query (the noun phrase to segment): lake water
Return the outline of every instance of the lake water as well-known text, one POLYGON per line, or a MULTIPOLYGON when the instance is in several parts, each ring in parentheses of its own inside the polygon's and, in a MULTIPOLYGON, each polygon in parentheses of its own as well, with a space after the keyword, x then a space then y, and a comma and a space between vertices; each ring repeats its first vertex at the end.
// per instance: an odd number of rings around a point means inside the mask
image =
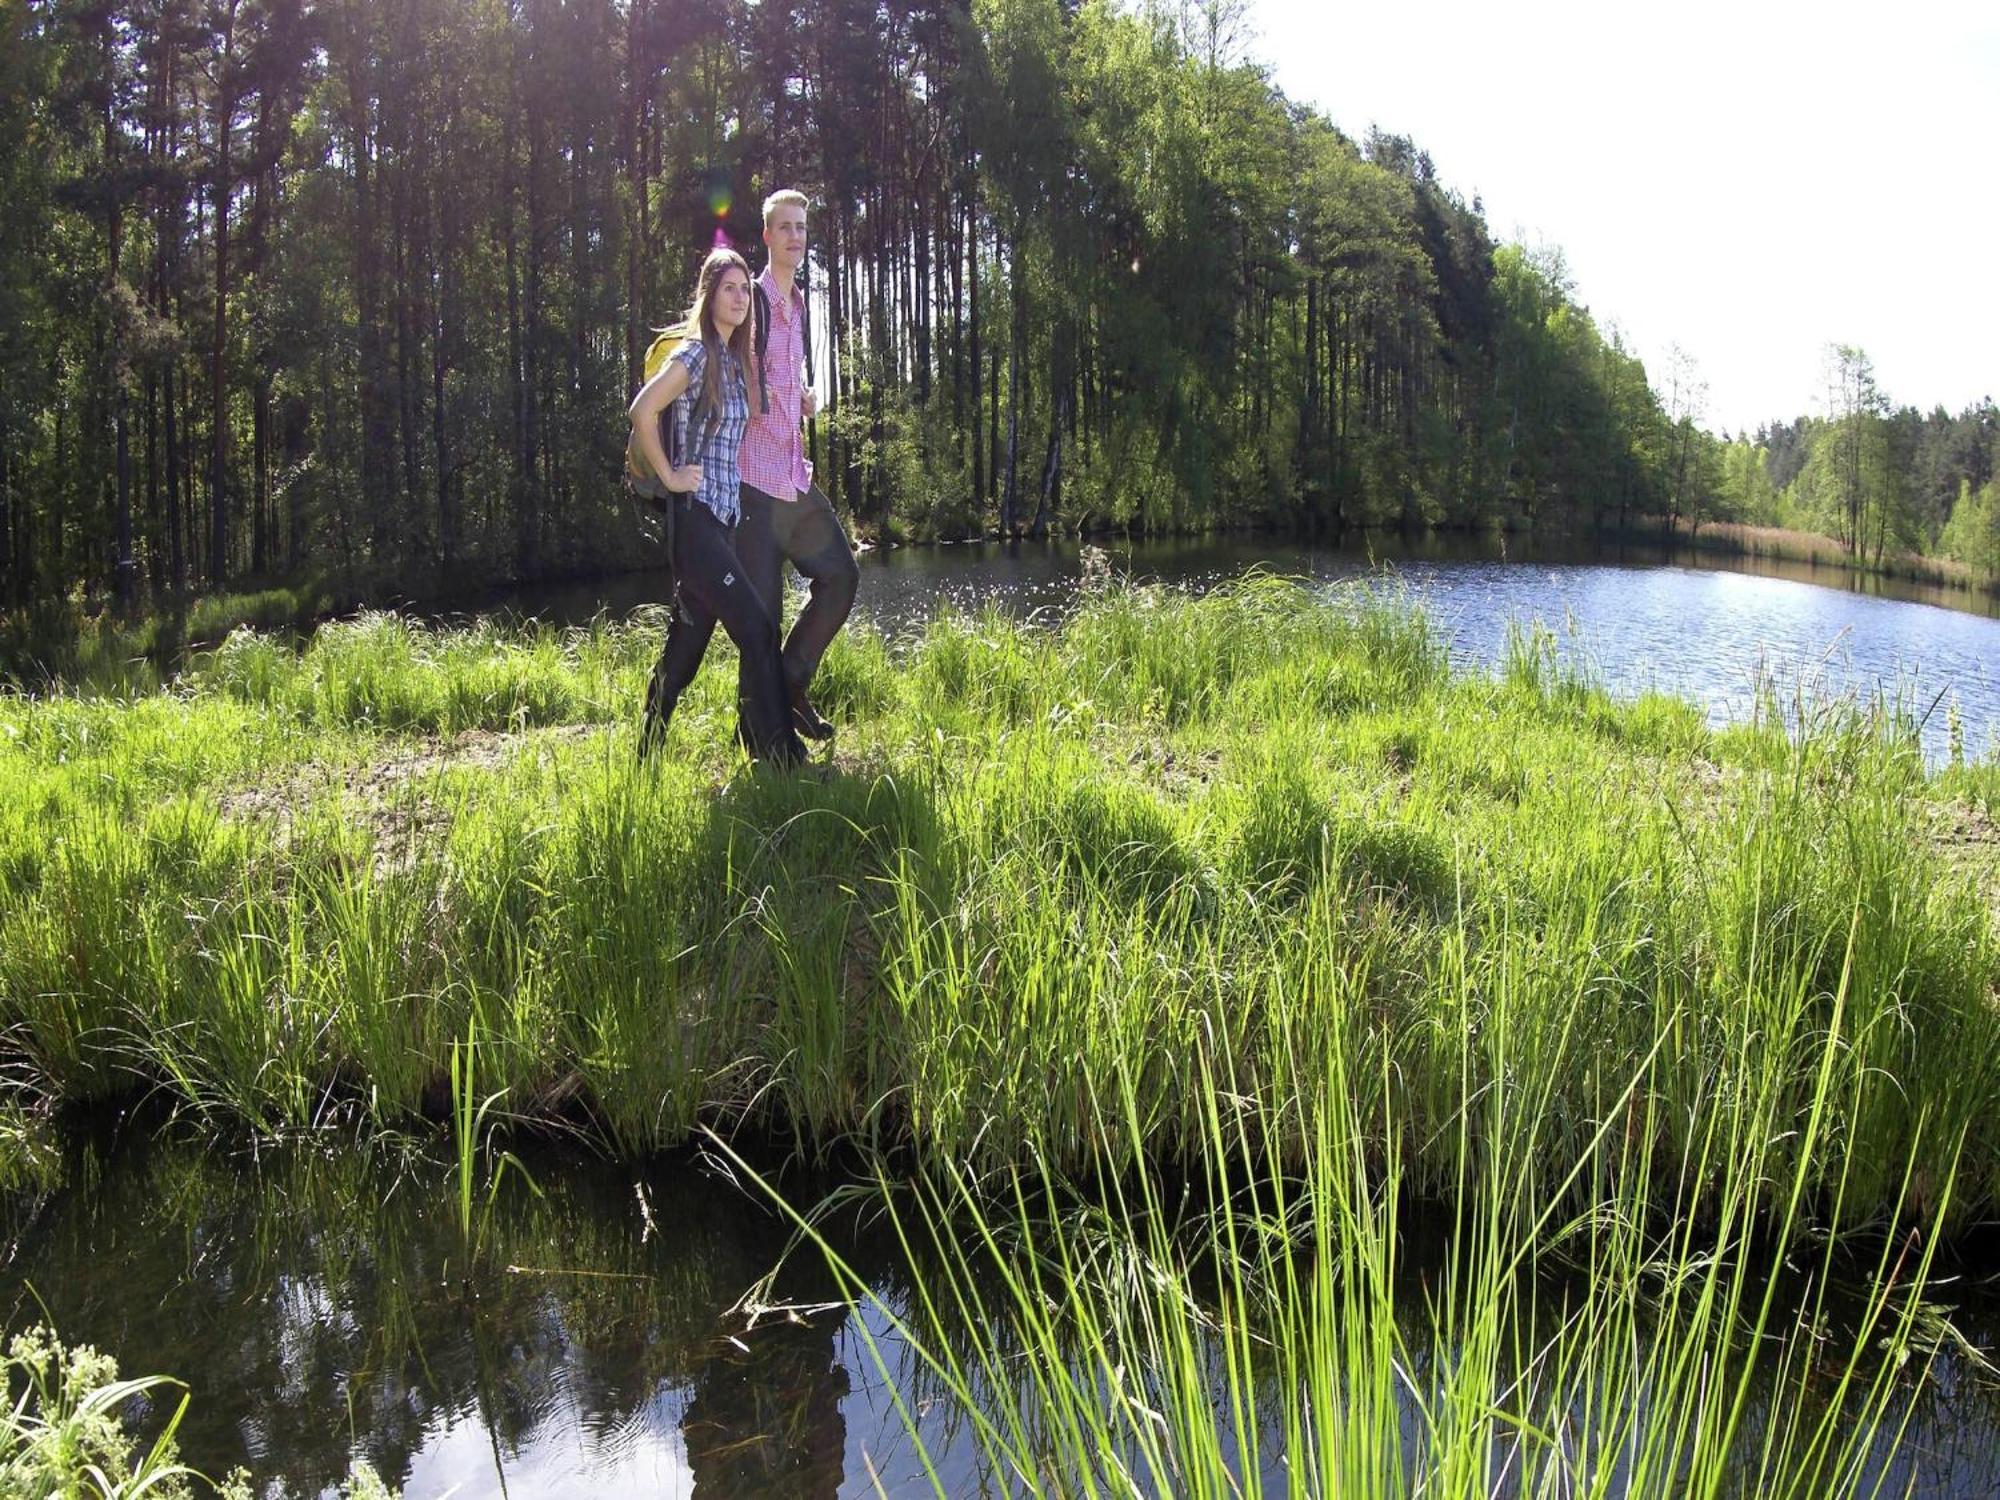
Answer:
MULTIPOLYGON (((738 1304, 783 1259, 766 1301, 811 1309, 841 1301, 822 1260, 810 1251, 785 1259, 788 1224, 721 1176, 686 1159, 640 1169, 614 1167, 581 1151, 525 1152, 528 1176, 507 1175, 469 1255, 452 1177, 444 1167, 342 1140, 334 1152, 266 1152, 260 1161, 192 1143, 77 1147, 64 1189, 15 1203, 0 1293, 9 1329, 49 1319, 66 1340, 115 1352, 125 1374, 174 1372, 194 1395, 178 1435, 184 1461, 216 1476, 245 1463, 272 1494, 330 1494, 359 1454, 408 1497, 645 1496, 824 1497, 864 1492, 870 1466, 899 1494, 921 1474, 886 1386, 864 1351, 863 1324, 894 1359, 903 1349, 876 1313, 746 1313, 738 1304)), ((842 1238, 857 1268, 895 1296, 898 1263, 857 1231, 842 1238)), ((931 1442, 968 1486, 971 1454, 940 1431, 931 1442)))
MULTIPOLYGON (((1967 756, 1992 755, 2000 731, 2000 600, 1989 594, 1862 576, 1841 569, 1635 546, 1607 549, 1567 541, 1524 546, 1499 538, 1378 539, 1369 550, 1318 548, 1261 539, 1148 542, 1107 548, 1114 567, 1132 577, 1200 591, 1259 566, 1331 589, 1369 584, 1405 588, 1445 630, 1456 663, 1466 670, 1488 670, 1502 658, 1510 623, 1542 622, 1556 632, 1565 658, 1588 668, 1620 697, 1655 689, 1692 699, 1719 725, 1748 717, 1765 682, 1784 700, 1878 699, 1921 720, 1925 752, 1934 765, 1949 757, 1954 709, 1967 756)), ((1051 542, 894 549, 864 557, 857 609, 887 632, 906 633, 941 609, 997 606, 1023 615, 1058 612, 1071 601, 1081 568, 1077 543, 1051 542)), ((514 609, 572 623, 663 599, 670 581, 663 572, 637 572, 603 582, 521 591, 505 601, 514 609)))
MULTIPOLYGON (((904 1392, 948 1495, 1012 1492, 985 1490, 967 1426, 877 1309, 850 1310, 814 1252, 786 1254, 787 1224, 715 1166, 688 1157, 639 1168, 615 1166, 574 1150, 524 1150, 526 1175, 510 1173, 467 1239, 449 1169, 376 1145, 229 1155, 206 1141, 110 1143, 72 1144, 65 1188, 11 1199, 0 1298, 9 1329, 50 1318, 68 1340, 117 1352, 124 1373, 176 1372, 193 1390, 179 1436, 184 1460, 213 1475, 247 1463, 271 1496, 327 1495, 362 1455, 411 1500, 624 1496, 805 1500, 932 1493, 890 1390, 904 1392)), ((1949 1350, 1934 1371, 1902 1443, 1877 1450, 1885 1493, 1967 1498, 2000 1492, 1999 1400, 1987 1375, 1949 1350)), ((836 1215, 824 1227, 846 1259, 897 1310, 911 1306, 910 1264, 884 1232, 836 1215)), ((1989 1348, 2000 1318, 1964 1285, 1939 1292, 1974 1342, 1989 1348)), ((1423 1306, 1426 1229, 1406 1227, 1412 1314, 1423 1306)), ((1271 1493, 1283 1493, 1282 1432, 1259 1431, 1271 1493)), ((1440 1368, 1416 1315, 1407 1331, 1412 1372, 1440 1368)), ((1753 1391, 1745 1457, 1754 1465, 1762 1391, 1753 1391)), ((1402 1443, 1413 1454, 1424 1440, 1420 1420, 1404 1413, 1402 1443)), ((826 1184, 792 1179, 787 1192, 809 1205, 826 1184)))

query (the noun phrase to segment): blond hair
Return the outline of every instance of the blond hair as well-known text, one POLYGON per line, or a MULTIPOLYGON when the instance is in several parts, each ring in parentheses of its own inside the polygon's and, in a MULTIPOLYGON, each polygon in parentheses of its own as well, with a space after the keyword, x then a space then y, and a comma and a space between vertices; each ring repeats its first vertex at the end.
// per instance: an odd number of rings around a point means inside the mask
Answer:
POLYGON ((794 206, 804 210, 809 210, 808 200, 803 193, 795 189, 782 189, 771 194, 764 199, 762 207, 762 219, 764 226, 768 228, 775 210, 780 207, 794 206))

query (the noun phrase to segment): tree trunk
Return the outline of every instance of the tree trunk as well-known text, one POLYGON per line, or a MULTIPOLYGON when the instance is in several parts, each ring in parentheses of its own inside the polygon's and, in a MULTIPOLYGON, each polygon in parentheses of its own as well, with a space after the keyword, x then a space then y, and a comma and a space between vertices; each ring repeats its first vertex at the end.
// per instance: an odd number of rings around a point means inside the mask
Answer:
POLYGON ((208 576, 211 587, 221 587, 228 570, 228 541, 226 359, 230 213, 233 188, 232 138, 236 99, 231 72, 234 66, 233 35, 238 0, 227 0, 218 84, 222 96, 217 102, 215 170, 214 309, 210 367, 210 406, 212 418, 210 438, 208 576))
POLYGON ((164 369, 164 459, 166 483, 166 530, 169 550, 171 587, 177 599, 186 594, 188 579, 182 477, 183 464, 175 392, 176 361, 170 358, 164 369))
MULTIPOLYGON (((114 564, 114 591, 119 613, 129 615, 136 601, 136 567, 133 553, 132 488, 129 430, 130 355, 126 345, 126 330, 121 322, 113 326, 110 355, 115 455, 114 564)), ((107 197, 108 291, 117 289, 122 277, 123 183, 114 180, 107 197)), ((118 174, 121 154, 112 101, 113 91, 107 79, 102 119, 104 152, 115 178, 118 174)), ((117 305, 107 298, 107 306, 117 305)))
POLYGON ((4 422, 0 422, 0 603, 15 603, 19 597, 14 571, 14 552, 13 539, 15 506, 10 433, 4 422))
MULTIPOLYGON (((508 181, 504 209, 504 236, 509 322, 510 377, 515 435, 513 502, 515 529, 515 566, 518 577, 531 578, 539 572, 541 522, 537 500, 535 416, 534 302, 538 262, 530 263, 525 298, 523 292, 517 217, 512 186, 519 178, 515 122, 520 115, 519 56, 517 47, 510 70, 511 85, 502 163, 508 181)), ((530 145, 529 256, 533 258, 535 230, 532 174, 539 164, 537 151, 530 145)))
MULTIPOLYGON (((435 282, 431 344, 431 433, 438 534, 438 558, 442 574, 449 580, 457 562, 459 520, 453 502, 454 471, 448 460, 446 404, 450 351, 458 336, 456 264, 460 252, 459 211, 455 195, 446 187, 435 188, 433 219, 437 243, 432 257, 435 282)), ((444 132, 447 141, 458 136, 458 111, 455 99, 444 132)))
POLYGON ((272 391, 272 376, 268 367, 261 364, 256 374, 253 401, 253 437, 254 493, 252 523, 253 539, 253 573, 265 575, 271 562, 271 505, 269 456, 270 434, 269 414, 272 391))
POLYGON ((969 339, 971 474, 976 512, 982 516, 990 496, 987 480, 982 418, 979 242, 976 197, 967 202, 965 243, 969 251, 969 339))
POLYGON ((146 379, 146 520, 148 580, 150 590, 157 597, 164 584, 164 548, 161 543, 161 515, 158 465, 159 411, 157 372, 149 370, 146 379))
POLYGON ((643 372, 641 265, 645 250, 649 184, 642 149, 649 69, 642 66, 641 45, 642 23, 649 9, 644 0, 630 0, 627 9, 626 46, 627 50, 626 107, 623 123, 629 209, 625 263, 625 344, 626 390, 637 391, 643 372))
POLYGON ((1017 456, 1022 388, 1024 384, 1021 351, 1025 327, 1023 272, 1019 257, 1018 237, 1012 247, 1010 280, 1013 300, 1009 358, 1008 429, 1005 468, 1005 478, 1001 509, 1001 531, 1006 535, 1015 535, 1017 527, 1017 456))
POLYGON ((1046 538, 1050 520, 1060 496, 1063 433, 1068 414, 1069 399, 1065 390, 1051 414, 1050 431, 1043 470, 1037 511, 1030 528, 1030 535, 1037 539, 1046 538))

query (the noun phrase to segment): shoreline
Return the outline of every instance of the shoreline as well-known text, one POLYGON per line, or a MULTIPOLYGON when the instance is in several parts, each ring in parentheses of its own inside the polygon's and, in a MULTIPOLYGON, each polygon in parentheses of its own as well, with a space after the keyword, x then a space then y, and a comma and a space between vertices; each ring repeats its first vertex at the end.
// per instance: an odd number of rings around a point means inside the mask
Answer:
MULTIPOLYGON (((1692 705, 1653 694, 1618 703, 1524 638, 1495 677, 1451 674, 1422 616, 1386 605, 1346 614, 1265 579, 1185 601, 1111 587, 1056 631, 942 621, 897 659, 872 631, 845 637, 824 668, 827 709, 848 727, 831 760, 797 779, 744 771, 728 738, 733 665, 705 668, 655 770, 633 765, 629 716, 651 653, 645 632, 609 623, 573 634, 433 631, 391 615, 325 628, 303 654, 270 637, 235 637, 174 693, 120 701, 0 699, 0 994, 38 1096, 86 1103, 153 1086, 191 1112, 286 1135, 342 1099, 384 1124, 437 1116, 459 1050, 531 1113, 584 1107, 619 1151, 675 1144, 699 1121, 770 1119, 809 1138, 1000 1154, 1045 1131, 1081 1143, 1106 1128, 1085 1095, 1128 1050, 1147 1060, 1161 1161, 1194 1147, 1186 1024, 1275 1026, 1307 1053, 1330 1042, 1293 1013, 1290 989, 1406 975, 1368 1002, 1382 1017, 1340 1043, 1373 1054, 1456 990, 1440 956, 1469 944, 1482 965, 1526 963, 1517 910, 1611 904, 1561 921, 1630 924, 1638 953, 1738 886, 1757 930, 1776 870, 1816 926, 1773 982, 1814 992, 1854 943, 1886 962, 1870 1006, 1932 982, 1952 1028, 1988 1027, 2000 1092, 2000 1020, 1984 999, 2000 974, 2000 764, 1927 771, 1886 721, 1854 707, 1795 739, 1781 720, 1710 730, 1692 705), (1119 975, 1096 965, 1134 941, 1162 960, 1119 975)), ((1666 989, 1726 1033, 1731 917, 1716 909, 1678 942, 1666 989)), ((1900 1058, 1855 1054, 1911 1088, 1968 1054, 1920 1031, 1900 1058)), ((2000 1199, 2000 1134, 1979 1153, 1966 1211, 2000 1199)), ((1245 1032, 1237 1047, 1277 1102, 1298 1082, 1245 1032)), ((1561 1013, 1560 968, 1514 979, 1561 1013)), ((1655 1046, 1642 1011, 1616 1051, 1655 1046)), ((1289 1125, 1272 1142, 1281 1158, 1302 1148, 1289 1125)))
MULTIPOLYGON (((656 559, 629 567, 550 574, 533 582, 485 582, 439 593, 325 576, 244 592, 193 596, 182 604, 125 621, 77 602, 0 615, 0 681, 30 686, 96 681, 113 690, 143 690, 188 656, 217 645, 234 629, 280 630, 303 636, 322 625, 374 608, 450 622, 510 612, 519 596, 640 576, 660 570, 656 559)), ((859 541, 858 554, 883 559, 897 553, 982 547, 1044 547, 1255 542, 1367 552, 1370 537, 1412 546, 1431 540, 1451 547, 1498 538, 1505 561, 1509 544, 1518 543, 1531 559, 1537 549, 1578 548, 1581 563, 1592 550, 1634 546, 1662 551, 1656 566, 1674 566, 1676 553, 1795 565, 1857 584, 1872 580, 1937 591, 1944 599, 1911 599, 1990 618, 2000 597, 2000 578, 1984 579, 1954 561, 1902 554, 1877 567, 1843 553, 1831 539, 1807 533, 1713 522, 1691 531, 1659 523, 1623 527, 1488 531, 1458 528, 1352 530, 1342 539, 1261 528, 1205 528, 1153 533, 1102 532, 1009 538, 997 533, 917 542, 859 541)))

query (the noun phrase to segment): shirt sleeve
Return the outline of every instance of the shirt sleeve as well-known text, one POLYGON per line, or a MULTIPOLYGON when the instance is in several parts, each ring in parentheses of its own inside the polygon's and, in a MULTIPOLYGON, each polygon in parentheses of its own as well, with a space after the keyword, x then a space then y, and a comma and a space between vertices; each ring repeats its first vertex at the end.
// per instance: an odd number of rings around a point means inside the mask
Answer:
POLYGON ((706 345, 698 338, 684 341, 670 358, 683 364, 689 373, 688 385, 671 407, 671 419, 674 424, 678 463, 685 464, 693 462, 690 434, 693 413, 698 399, 706 361, 706 345))
POLYGON ((682 363, 689 371, 689 389, 693 390, 702 378, 706 359, 706 347, 702 339, 694 338, 685 340, 673 353, 671 359, 682 363))

